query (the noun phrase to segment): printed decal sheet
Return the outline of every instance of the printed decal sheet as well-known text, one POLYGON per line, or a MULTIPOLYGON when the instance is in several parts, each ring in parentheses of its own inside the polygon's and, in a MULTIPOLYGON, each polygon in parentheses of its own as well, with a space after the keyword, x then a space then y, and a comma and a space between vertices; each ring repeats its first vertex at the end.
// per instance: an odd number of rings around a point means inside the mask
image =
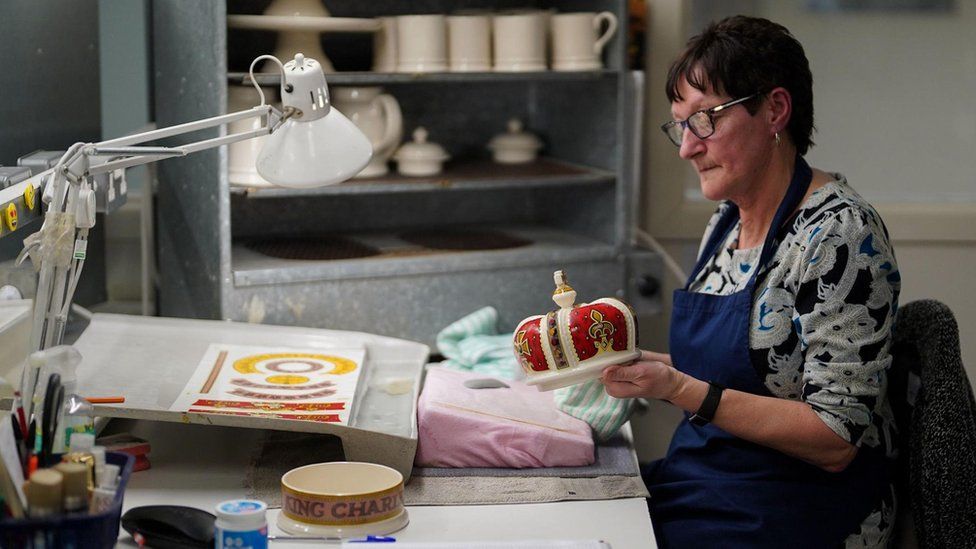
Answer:
POLYGON ((175 411, 265 417, 322 422, 346 425, 365 360, 365 349, 311 349, 211 344, 190 380, 170 409, 175 411))

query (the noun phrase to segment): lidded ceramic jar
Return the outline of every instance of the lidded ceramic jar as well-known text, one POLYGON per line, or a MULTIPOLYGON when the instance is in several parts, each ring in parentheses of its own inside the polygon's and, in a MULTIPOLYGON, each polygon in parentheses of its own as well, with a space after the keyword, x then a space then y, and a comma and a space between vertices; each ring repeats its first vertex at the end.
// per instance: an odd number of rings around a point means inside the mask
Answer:
POLYGON ((555 289, 552 298, 560 308, 543 315, 532 316, 522 321, 515 330, 514 339, 515 354, 527 377, 526 384, 535 385, 541 391, 547 391, 597 378, 608 365, 628 363, 641 356, 637 346, 637 326, 633 311, 626 303, 614 298, 603 298, 587 303, 575 304, 576 293, 561 270, 554 272, 555 289))
POLYGON ((395 152, 394 159, 398 164, 398 172, 403 175, 412 176, 426 176, 438 174, 442 171, 443 163, 450 158, 446 151, 439 144, 427 141, 429 132, 422 126, 416 128, 413 133, 413 141, 405 143, 395 152))
POLYGON ((511 164, 529 163, 535 160, 538 152, 542 147, 542 142, 537 136, 529 132, 524 131, 522 121, 516 118, 511 118, 507 124, 507 131, 492 138, 487 147, 493 152, 493 159, 496 163, 511 164))

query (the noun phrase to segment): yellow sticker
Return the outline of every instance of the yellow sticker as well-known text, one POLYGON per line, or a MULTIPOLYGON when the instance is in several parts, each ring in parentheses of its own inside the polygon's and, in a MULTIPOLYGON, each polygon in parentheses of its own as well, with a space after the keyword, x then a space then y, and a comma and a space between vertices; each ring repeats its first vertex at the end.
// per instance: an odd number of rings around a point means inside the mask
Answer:
POLYGON ((29 212, 34 210, 35 191, 32 184, 28 184, 25 189, 23 195, 25 202, 26 207, 29 212))
POLYGON ((354 371, 357 366, 355 361, 346 358, 327 355, 306 353, 269 353, 244 357, 235 361, 232 368, 243 374, 260 373, 275 373, 289 375, 303 374, 315 372, 333 375, 342 375, 354 371), (333 367, 330 371, 323 371, 327 363, 333 367), (260 363, 261 369, 257 368, 260 363))
POLYGON ((266 378, 266 381, 273 384, 290 385, 296 385, 306 383, 311 380, 307 377, 298 375, 274 375, 266 378))
POLYGON ((13 231, 16 229, 18 221, 18 214, 16 206, 14 203, 9 203, 6 208, 5 213, 4 223, 9 230, 13 231))

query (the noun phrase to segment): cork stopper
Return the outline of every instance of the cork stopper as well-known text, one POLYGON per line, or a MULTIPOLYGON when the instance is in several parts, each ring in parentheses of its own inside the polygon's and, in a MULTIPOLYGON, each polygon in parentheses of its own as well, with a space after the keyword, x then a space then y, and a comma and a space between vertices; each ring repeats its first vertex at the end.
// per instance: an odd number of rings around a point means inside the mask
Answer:
POLYGON ((568 279, 563 270, 556 270, 553 276, 556 287, 553 293, 552 299, 561 309, 570 308, 575 304, 576 292, 568 283, 568 279))
POLYGON ((43 517, 60 513, 62 508, 62 496, 63 474, 53 469, 39 469, 31 475, 26 487, 26 492, 28 503, 28 514, 32 517, 43 517))
POLYGON ((88 508, 88 467, 82 463, 62 462, 55 466, 55 469, 63 475, 63 495, 64 509, 69 512, 88 508))

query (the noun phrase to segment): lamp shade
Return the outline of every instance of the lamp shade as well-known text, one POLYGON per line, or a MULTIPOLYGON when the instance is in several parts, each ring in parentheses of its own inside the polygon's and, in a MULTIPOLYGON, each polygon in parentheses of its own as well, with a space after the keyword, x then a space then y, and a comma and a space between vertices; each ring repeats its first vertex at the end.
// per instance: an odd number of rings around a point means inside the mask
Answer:
POLYGON ((369 140, 348 118, 330 105, 327 86, 321 67, 316 61, 297 54, 294 59, 285 64, 281 92, 283 106, 295 110, 295 115, 289 117, 268 136, 257 158, 256 167, 259 174, 270 182, 284 187, 305 188, 334 184, 348 179, 360 172, 368 163, 372 155, 372 146, 369 140))
POLYGON ((310 122, 303 122, 289 119, 268 137, 257 158, 256 165, 259 174, 272 183, 286 187, 305 188, 338 183, 354 176, 366 166, 372 155, 371 143, 353 123, 336 109, 331 109, 326 116, 310 122))

